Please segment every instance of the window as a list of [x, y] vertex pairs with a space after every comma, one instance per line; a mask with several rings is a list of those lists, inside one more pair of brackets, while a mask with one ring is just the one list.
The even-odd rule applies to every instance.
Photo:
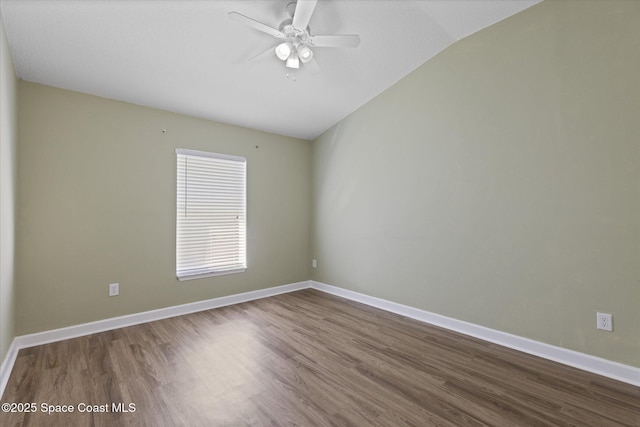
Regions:
[[240, 272], [246, 270], [246, 158], [182, 149], [177, 149], [177, 194], [176, 273], [179, 280], [184, 280]]

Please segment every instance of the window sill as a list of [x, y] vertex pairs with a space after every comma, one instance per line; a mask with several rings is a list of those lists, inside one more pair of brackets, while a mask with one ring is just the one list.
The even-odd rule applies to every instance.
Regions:
[[247, 268], [240, 268], [238, 269], [228, 270], [216, 272], [211, 272], [196, 274], [192, 274], [177, 276], [178, 281], [186, 281], [217, 276], [227, 275], [245, 272]]

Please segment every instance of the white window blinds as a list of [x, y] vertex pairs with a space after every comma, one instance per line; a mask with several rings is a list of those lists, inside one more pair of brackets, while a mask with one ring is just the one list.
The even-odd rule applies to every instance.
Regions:
[[246, 270], [246, 158], [181, 149], [177, 149], [177, 242], [176, 276], [181, 280], [238, 272]]

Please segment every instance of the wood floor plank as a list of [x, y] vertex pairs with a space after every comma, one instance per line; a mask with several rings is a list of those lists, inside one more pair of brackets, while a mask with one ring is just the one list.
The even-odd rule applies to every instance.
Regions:
[[[313, 290], [307, 290], [20, 350], [1, 402], [36, 403], [39, 411], [29, 413], [0, 413], [1, 426], [356, 426], [640, 426], [640, 388], [589, 373]], [[73, 405], [76, 412], [47, 414], [41, 412], [41, 404]], [[79, 405], [109, 408], [108, 412], [78, 412]]]

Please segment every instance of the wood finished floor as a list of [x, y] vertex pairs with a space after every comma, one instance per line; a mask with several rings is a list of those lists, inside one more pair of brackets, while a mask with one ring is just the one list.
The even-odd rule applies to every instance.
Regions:
[[[306, 290], [246, 303], [20, 350], [1, 402], [37, 403], [38, 413], [0, 413], [0, 426], [242, 426], [246, 425], [357, 426], [483, 426], [640, 426], [640, 388], [614, 381], [313, 290]], [[135, 412], [42, 414], [40, 404], [90, 404], [135, 403]]]

